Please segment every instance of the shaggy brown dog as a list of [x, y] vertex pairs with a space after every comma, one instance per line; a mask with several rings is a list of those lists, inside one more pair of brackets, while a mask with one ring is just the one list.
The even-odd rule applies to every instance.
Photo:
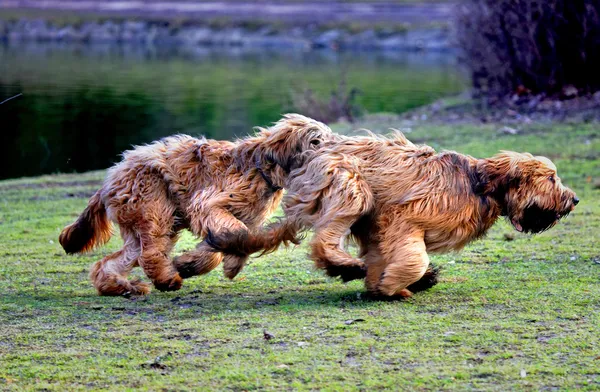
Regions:
[[[554, 165], [547, 158], [512, 152], [502, 152], [491, 158], [477, 159], [454, 152], [437, 153], [429, 146], [416, 146], [399, 133], [393, 138], [371, 137], [343, 138], [327, 143], [316, 153], [307, 152], [304, 165], [291, 173], [286, 186], [288, 193], [284, 202], [287, 223], [295, 229], [315, 228], [311, 258], [331, 276], [340, 276], [346, 281], [366, 276], [366, 287], [370, 293], [387, 297], [399, 296], [404, 297], [435, 284], [436, 269], [429, 269], [428, 252], [443, 252], [461, 249], [468, 243], [484, 235], [500, 216], [506, 216], [517, 231], [538, 233], [554, 226], [560, 218], [569, 213], [579, 201], [574, 192], [562, 185]], [[360, 258], [355, 258], [343, 250], [343, 238], [350, 232], [360, 245]], [[225, 245], [213, 243], [218, 249], [226, 249]]]
[[[103, 186], [90, 200], [88, 206], [74, 223], [64, 229], [60, 236], [59, 241], [67, 253], [85, 252], [107, 242], [111, 235], [111, 221], [118, 223], [124, 244], [122, 249], [104, 258], [93, 266], [90, 276], [98, 292], [103, 295], [144, 294], [149, 292], [149, 286], [138, 280], [128, 281], [127, 276], [133, 267], [139, 264], [158, 290], [166, 291], [180, 289], [183, 278], [208, 272], [224, 261], [226, 275], [233, 277], [244, 264], [252, 251], [274, 249], [280, 241], [293, 241], [294, 237], [283, 226], [271, 225], [267, 236], [253, 238], [252, 230], [261, 227], [279, 203], [283, 195], [282, 187], [290, 170], [300, 165], [301, 152], [317, 148], [321, 142], [331, 137], [330, 129], [317, 121], [298, 115], [287, 115], [270, 129], [259, 129], [258, 135], [234, 142], [198, 139], [183, 135], [171, 137], [125, 152], [122, 161], [110, 169]], [[220, 233], [226, 232], [229, 238], [235, 238], [238, 247], [226, 255], [215, 251], [204, 240], [196, 248], [171, 261], [169, 254], [177, 240], [179, 232], [188, 227], [196, 236], [203, 237], [210, 233], [211, 238], [219, 240]]]

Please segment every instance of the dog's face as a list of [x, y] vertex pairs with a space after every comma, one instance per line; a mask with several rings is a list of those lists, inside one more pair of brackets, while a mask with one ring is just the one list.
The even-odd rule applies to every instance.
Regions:
[[552, 227], [563, 217], [570, 213], [575, 207], [579, 201], [574, 192], [563, 184], [558, 176], [555, 165], [547, 158], [527, 154], [506, 153], [504, 158], [509, 160], [505, 178], [504, 213], [518, 232], [537, 233], [542, 232]]

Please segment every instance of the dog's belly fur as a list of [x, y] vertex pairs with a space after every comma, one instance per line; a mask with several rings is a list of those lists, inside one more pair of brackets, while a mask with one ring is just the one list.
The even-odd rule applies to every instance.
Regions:
[[[424, 239], [427, 252], [438, 253], [442, 253], [450, 251], [459, 251], [472, 241], [484, 235], [488, 228], [487, 224], [483, 229], [477, 230], [477, 228], [470, 230], [471, 229], [464, 230], [468, 223], [467, 224], [459, 226], [453, 228], [449, 227], [441, 229], [437, 228], [433, 229], [427, 229], [425, 232]], [[479, 222], [477, 226], [481, 227], [483, 222]]]

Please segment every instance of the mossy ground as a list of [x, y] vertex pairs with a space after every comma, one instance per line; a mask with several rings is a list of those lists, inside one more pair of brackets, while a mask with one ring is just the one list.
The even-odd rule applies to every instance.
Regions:
[[[78, 215], [103, 178], [103, 172], [0, 181], [0, 390], [227, 390], [576, 390], [600, 389], [600, 251], [598, 244], [600, 225], [600, 192], [594, 185], [600, 175], [600, 133], [597, 125], [538, 125], [528, 125], [519, 136], [497, 134], [497, 126], [422, 126], [407, 135], [414, 140], [478, 156], [489, 156], [503, 148], [547, 155], [556, 162], [562, 180], [576, 191], [582, 201], [576, 211], [552, 230], [536, 236], [518, 234], [503, 221], [494, 226], [487, 238], [469, 246], [461, 253], [432, 257], [434, 263], [443, 266], [442, 283], [403, 302], [376, 302], [365, 299], [361, 281], [345, 285], [324, 277], [306, 257], [306, 245], [253, 260], [239, 277], [231, 282], [222, 277], [219, 269], [206, 276], [189, 279], [181, 291], [167, 294], [155, 291], [143, 298], [97, 297], [86, 276], [91, 263], [120, 247], [117, 236], [105, 247], [86, 255], [66, 256], [56, 240], [61, 229]], [[194, 246], [192, 236], [183, 236], [175, 253]], [[382, 132], [387, 124], [369, 120], [363, 126]], [[265, 340], [264, 330], [274, 337]]]

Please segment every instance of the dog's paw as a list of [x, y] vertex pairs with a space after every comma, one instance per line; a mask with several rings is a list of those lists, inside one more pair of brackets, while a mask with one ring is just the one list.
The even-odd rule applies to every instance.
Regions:
[[239, 265], [237, 266], [233, 266], [229, 268], [225, 267], [224, 270], [224, 274], [228, 279], [233, 280], [241, 271], [243, 267], [243, 265]]
[[348, 282], [353, 280], [362, 279], [366, 278], [367, 269], [365, 264], [359, 264], [361, 265], [347, 266], [343, 266], [327, 265], [325, 268], [327, 275], [331, 277], [338, 277], [344, 282]]
[[103, 296], [121, 296], [144, 295], [150, 293], [151, 289], [149, 284], [143, 282], [139, 279], [134, 279], [130, 281], [127, 278], [118, 276], [112, 276], [99, 282], [97, 281], [93, 283], [99, 294]]
[[[138, 278], [136, 278], [129, 281], [130, 288], [129, 292], [128, 290], [128, 295], [145, 295], [149, 294], [151, 290], [151, 286], [147, 283], [143, 282]], [[122, 294], [124, 295], [127, 294], [127, 293]]]
[[174, 258], [173, 259], [173, 266], [177, 271], [181, 278], [186, 279], [195, 276], [199, 274], [198, 272], [201, 268], [198, 267], [198, 260], [185, 254]]
[[353, 280], [357, 280], [364, 279], [367, 273], [367, 268], [365, 264], [361, 266], [355, 266], [346, 268], [341, 272], [340, 276], [341, 280], [345, 283]]
[[391, 295], [385, 294], [378, 290], [372, 290], [367, 292], [366, 298], [373, 301], [398, 301], [405, 300], [412, 297], [413, 293], [407, 289], [402, 289]]
[[235, 278], [241, 271], [245, 265], [247, 261], [247, 257], [240, 257], [232, 255], [226, 255], [223, 261], [223, 268], [224, 274], [227, 278], [231, 280]]
[[177, 272], [172, 278], [162, 281], [154, 281], [154, 286], [160, 291], [175, 291], [179, 290], [182, 286], [183, 280], [179, 274]]
[[436, 285], [439, 281], [440, 267], [434, 265], [430, 265], [421, 279], [413, 283], [406, 288], [414, 293], [421, 292], [429, 289]]

